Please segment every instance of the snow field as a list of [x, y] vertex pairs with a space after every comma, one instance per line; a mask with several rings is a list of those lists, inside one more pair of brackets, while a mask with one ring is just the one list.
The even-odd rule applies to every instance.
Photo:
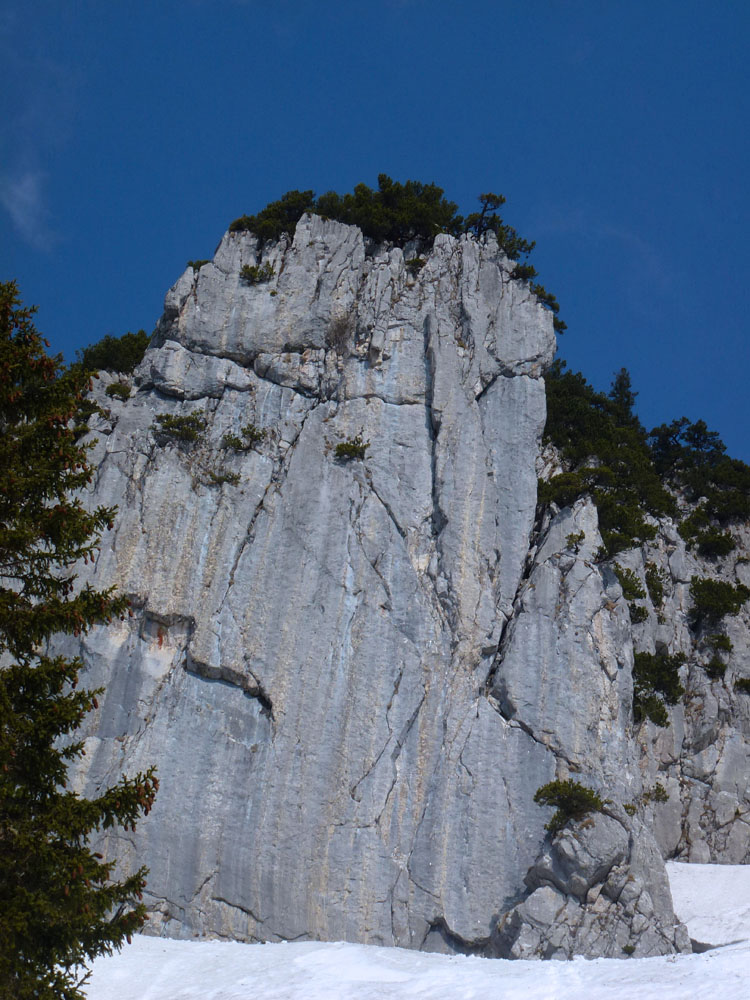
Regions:
[[701, 954], [658, 958], [561, 962], [512, 962], [351, 944], [314, 942], [246, 945], [237, 942], [179, 941], [140, 936], [118, 954], [96, 960], [88, 992], [89, 1000], [590, 1000], [684, 1000], [711, 995], [727, 1000], [750, 1000], [750, 866], [685, 865], [669, 863], [668, 869], [676, 910], [695, 940], [719, 947]]

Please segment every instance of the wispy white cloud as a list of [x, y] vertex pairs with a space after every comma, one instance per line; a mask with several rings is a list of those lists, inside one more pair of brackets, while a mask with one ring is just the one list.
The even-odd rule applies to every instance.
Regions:
[[572, 245], [578, 248], [585, 246], [585, 255], [597, 254], [603, 251], [614, 256], [606, 258], [619, 261], [619, 271], [616, 277], [623, 290], [623, 295], [634, 315], [644, 319], [651, 319], [655, 309], [669, 308], [675, 316], [682, 316], [686, 312], [685, 291], [688, 277], [677, 264], [667, 248], [651, 238], [652, 234], [644, 235], [644, 228], [638, 229], [621, 220], [610, 221], [588, 205], [571, 205], [563, 208], [539, 206], [529, 227], [539, 242], [545, 236], [568, 236]]
[[49, 214], [44, 195], [45, 178], [42, 172], [37, 170], [25, 170], [12, 174], [0, 175], [0, 203], [8, 213], [14, 226], [20, 235], [28, 244], [37, 249], [48, 249], [59, 241], [59, 236], [52, 231], [49, 222]]
[[0, 208], [5, 210], [19, 236], [34, 249], [48, 250], [60, 241], [60, 235], [54, 231], [52, 210], [49, 204], [49, 172], [45, 168], [55, 152], [68, 143], [77, 106], [76, 95], [79, 70], [51, 56], [43, 38], [28, 37], [28, 16], [22, 16], [19, 4], [8, 3], [0, 14], [0, 88], [4, 93], [7, 113], [0, 118], [0, 145], [6, 151], [0, 171]]
[[555, 208], [539, 209], [535, 215], [533, 229], [536, 236], [567, 234], [584, 239], [590, 244], [597, 242], [601, 244], [619, 245], [632, 266], [648, 275], [652, 281], [664, 289], [671, 287], [678, 277], [664, 253], [657, 244], [645, 238], [635, 228], [609, 222], [599, 217], [596, 212], [586, 207], [570, 207], [566, 209]]

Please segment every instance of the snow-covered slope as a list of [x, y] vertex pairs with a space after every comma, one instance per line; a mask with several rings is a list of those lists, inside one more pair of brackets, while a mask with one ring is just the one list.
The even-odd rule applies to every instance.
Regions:
[[750, 867], [670, 864], [668, 870], [677, 914], [686, 924], [693, 939], [721, 946], [701, 954], [626, 960], [601, 959], [566, 962], [509, 961], [420, 953], [407, 950], [338, 943], [248, 944], [219, 942], [188, 942], [138, 936], [122, 953], [97, 961], [88, 991], [89, 1000], [386, 1000], [390, 998], [419, 998], [425, 1000], [517, 1000], [634, 1000], [680, 1000], [712, 994], [724, 1000], [747, 1000], [750, 975]]

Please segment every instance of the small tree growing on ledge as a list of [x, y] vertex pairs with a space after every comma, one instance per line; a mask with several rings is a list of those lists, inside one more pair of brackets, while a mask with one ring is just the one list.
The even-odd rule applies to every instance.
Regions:
[[360, 434], [353, 438], [337, 444], [334, 450], [334, 456], [337, 461], [346, 462], [353, 460], [364, 460], [366, 450], [369, 446], [369, 442], [363, 442]]
[[33, 310], [21, 308], [15, 283], [0, 284], [0, 522], [0, 760], [0, 997], [24, 1000], [84, 1000], [77, 969], [101, 953], [109, 953], [142, 925], [146, 908], [139, 902], [145, 883], [145, 868], [120, 881], [112, 881], [113, 862], [106, 862], [87, 845], [91, 832], [120, 825], [133, 830], [139, 813], [148, 813], [158, 787], [153, 769], [104, 790], [94, 799], [85, 799], [68, 789], [67, 764], [84, 754], [83, 743], [69, 738], [97, 701], [98, 691], [76, 689], [82, 661], [48, 654], [48, 642], [56, 633], [78, 635], [126, 610], [127, 600], [108, 591], [74, 587], [73, 563], [95, 557], [100, 531], [112, 525], [114, 508], [85, 509], [75, 494], [92, 479], [85, 448], [79, 444], [88, 378], [80, 367], [64, 371], [61, 358], [49, 358], [31, 320]]
[[540, 787], [534, 795], [534, 801], [540, 805], [555, 807], [557, 810], [545, 827], [553, 836], [570, 820], [580, 820], [593, 811], [603, 811], [604, 803], [595, 791], [569, 779], [564, 781], [556, 780]]

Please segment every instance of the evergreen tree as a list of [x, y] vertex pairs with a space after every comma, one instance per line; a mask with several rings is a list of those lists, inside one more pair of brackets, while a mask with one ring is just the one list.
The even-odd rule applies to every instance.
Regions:
[[33, 309], [22, 308], [15, 283], [0, 284], [0, 999], [5, 1000], [83, 1000], [84, 963], [119, 946], [145, 919], [145, 907], [139, 902], [145, 883], [145, 868], [118, 882], [112, 878], [113, 866], [87, 844], [91, 833], [121, 824], [132, 829], [139, 814], [149, 812], [158, 786], [153, 769], [118, 783], [89, 800], [68, 789], [67, 765], [84, 753], [83, 743], [71, 736], [97, 701], [98, 691], [76, 689], [82, 661], [51, 653], [48, 641], [56, 634], [78, 635], [127, 611], [127, 601], [111, 592], [75, 586], [74, 563], [93, 558], [102, 529], [111, 527], [114, 508], [85, 509], [77, 494], [92, 479], [85, 448], [78, 442], [85, 428], [87, 375], [79, 368], [65, 369], [61, 359], [48, 356], [32, 321]]

